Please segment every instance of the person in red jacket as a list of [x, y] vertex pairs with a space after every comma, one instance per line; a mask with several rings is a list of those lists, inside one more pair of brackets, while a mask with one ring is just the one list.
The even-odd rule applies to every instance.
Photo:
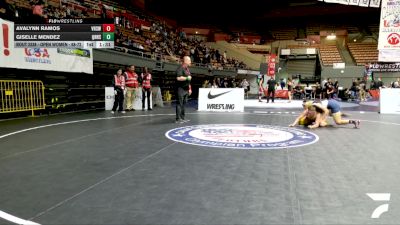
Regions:
[[151, 85], [152, 75], [148, 72], [148, 68], [146, 67], [144, 67], [143, 72], [141, 75], [142, 83], [142, 111], [146, 110], [145, 109], [145, 100], [147, 96], [148, 109], [147, 107], [148, 110], [152, 110], [151, 103], [150, 105], [151, 91]]
[[133, 101], [134, 103], [136, 93], [139, 86], [138, 77], [138, 76], [135, 72], [135, 66], [133, 65], [131, 65], [125, 73], [126, 79], [126, 103], [127, 111], [134, 111], [133, 106]]

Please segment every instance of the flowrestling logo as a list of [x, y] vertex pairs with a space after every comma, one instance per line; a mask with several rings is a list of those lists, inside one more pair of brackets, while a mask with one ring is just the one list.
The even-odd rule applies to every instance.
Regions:
[[201, 125], [182, 127], [171, 130], [166, 133], [166, 137], [174, 141], [189, 144], [210, 147], [244, 149], [278, 149], [296, 147], [312, 144], [318, 141], [319, 137], [311, 132], [290, 128], [266, 125], [244, 124], [212, 124], [210, 125]]

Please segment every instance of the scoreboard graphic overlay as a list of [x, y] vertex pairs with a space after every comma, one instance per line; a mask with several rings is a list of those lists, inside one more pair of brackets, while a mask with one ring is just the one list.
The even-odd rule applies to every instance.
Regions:
[[113, 19], [48, 19], [44, 24], [26, 24], [16, 23], [14, 27], [14, 47], [17, 48], [114, 48], [114, 35], [115, 27]]

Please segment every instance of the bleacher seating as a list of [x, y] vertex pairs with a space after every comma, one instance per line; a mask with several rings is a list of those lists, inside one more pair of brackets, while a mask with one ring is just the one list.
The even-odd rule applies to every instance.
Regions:
[[314, 48], [318, 49], [320, 48], [320, 44], [312, 44], [308, 45], [288, 45], [287, 48], [290, 49], [297, 49], [310, 48]]
[[294, 40], [297, 36], [297, 28], [292, 27], [289, 27], [285, 28], [280, 28], [275, 30], [271, 30], [272, 37], [276, 40]]
[[242, 44], [236, 43], [232, 45], [239, 49], [245, 49], [254, 54], [260, 54], [265, 55], [270, 53], [271, 49], [269, 45], [265, 45], [247, 44]]
[[336, 46], [337, 45], [321, 45], [319, 49], [320, 53], [321, 60], [323, 65], [326, 66], [332, 66], [334, 62], [335, 63], [338, 63], [343, 62], [343, 61], [339, 52]]
[[377, 33], [375, 34], [379, 33], [379, 24], [371, 24], [367, 26], [369, 30], [372, 34]]
[[306, 35], [319, 35], [320, 33], [320, 26], [315, 24], [310, 24], [306, 26]]
[[315, 74], [316, 59], [308, 59], [310, 60], [304, 59], [294, 59], [292, 60], [288, 60], [287, 65], [287, 72], [290, 74], [300, 74], [304, 77], [302, 78], [309, 77], [313, 77]]
[[324, 23], [326, 24], [321, 24], [320, 29], [320, 30], [324, 31], [333, 32], [336, 30], [340, 29], [339, 27], [341, 26], [338, 24], [332, 24]]
[[360, 31], [358, 27], [356, 26], [352, 26], [348, 25], [346, 28], [349, 34], [356, 33], [360, 33]]
[[375, 43], [348, 43], [348, 46], [350, 53], [354, 59], [357, 65], [364, 65], [367, 63], [374, 62], [378, 60], [378, 55], [377, 44]]

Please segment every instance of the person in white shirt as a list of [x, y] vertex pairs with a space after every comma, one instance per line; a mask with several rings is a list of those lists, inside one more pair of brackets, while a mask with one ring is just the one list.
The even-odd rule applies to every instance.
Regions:
[[151, 86], [152, 76], [149, 72], [147, 67], [144, 67], [143, 69], [143, 73], [141, 74], [142, 86], [142, 111], [146, 110], [145, 109], [145, 100], [147, 97], [147, 110], [152, 110], [152, 108], [150, 102], [152, 96], [151, 93]]
[[248, 94], [250, 85], [249, 84], [247, 80], [245, 79], [247, 78], [244, 78], [241, 83], [242, 84], [240, 84], [242, 88], [244, 88], [245, 95], [246, 99], [248, 98]]
[[219, 88], [219, 87], [215, 79], [214, 78], [211, 88]]

